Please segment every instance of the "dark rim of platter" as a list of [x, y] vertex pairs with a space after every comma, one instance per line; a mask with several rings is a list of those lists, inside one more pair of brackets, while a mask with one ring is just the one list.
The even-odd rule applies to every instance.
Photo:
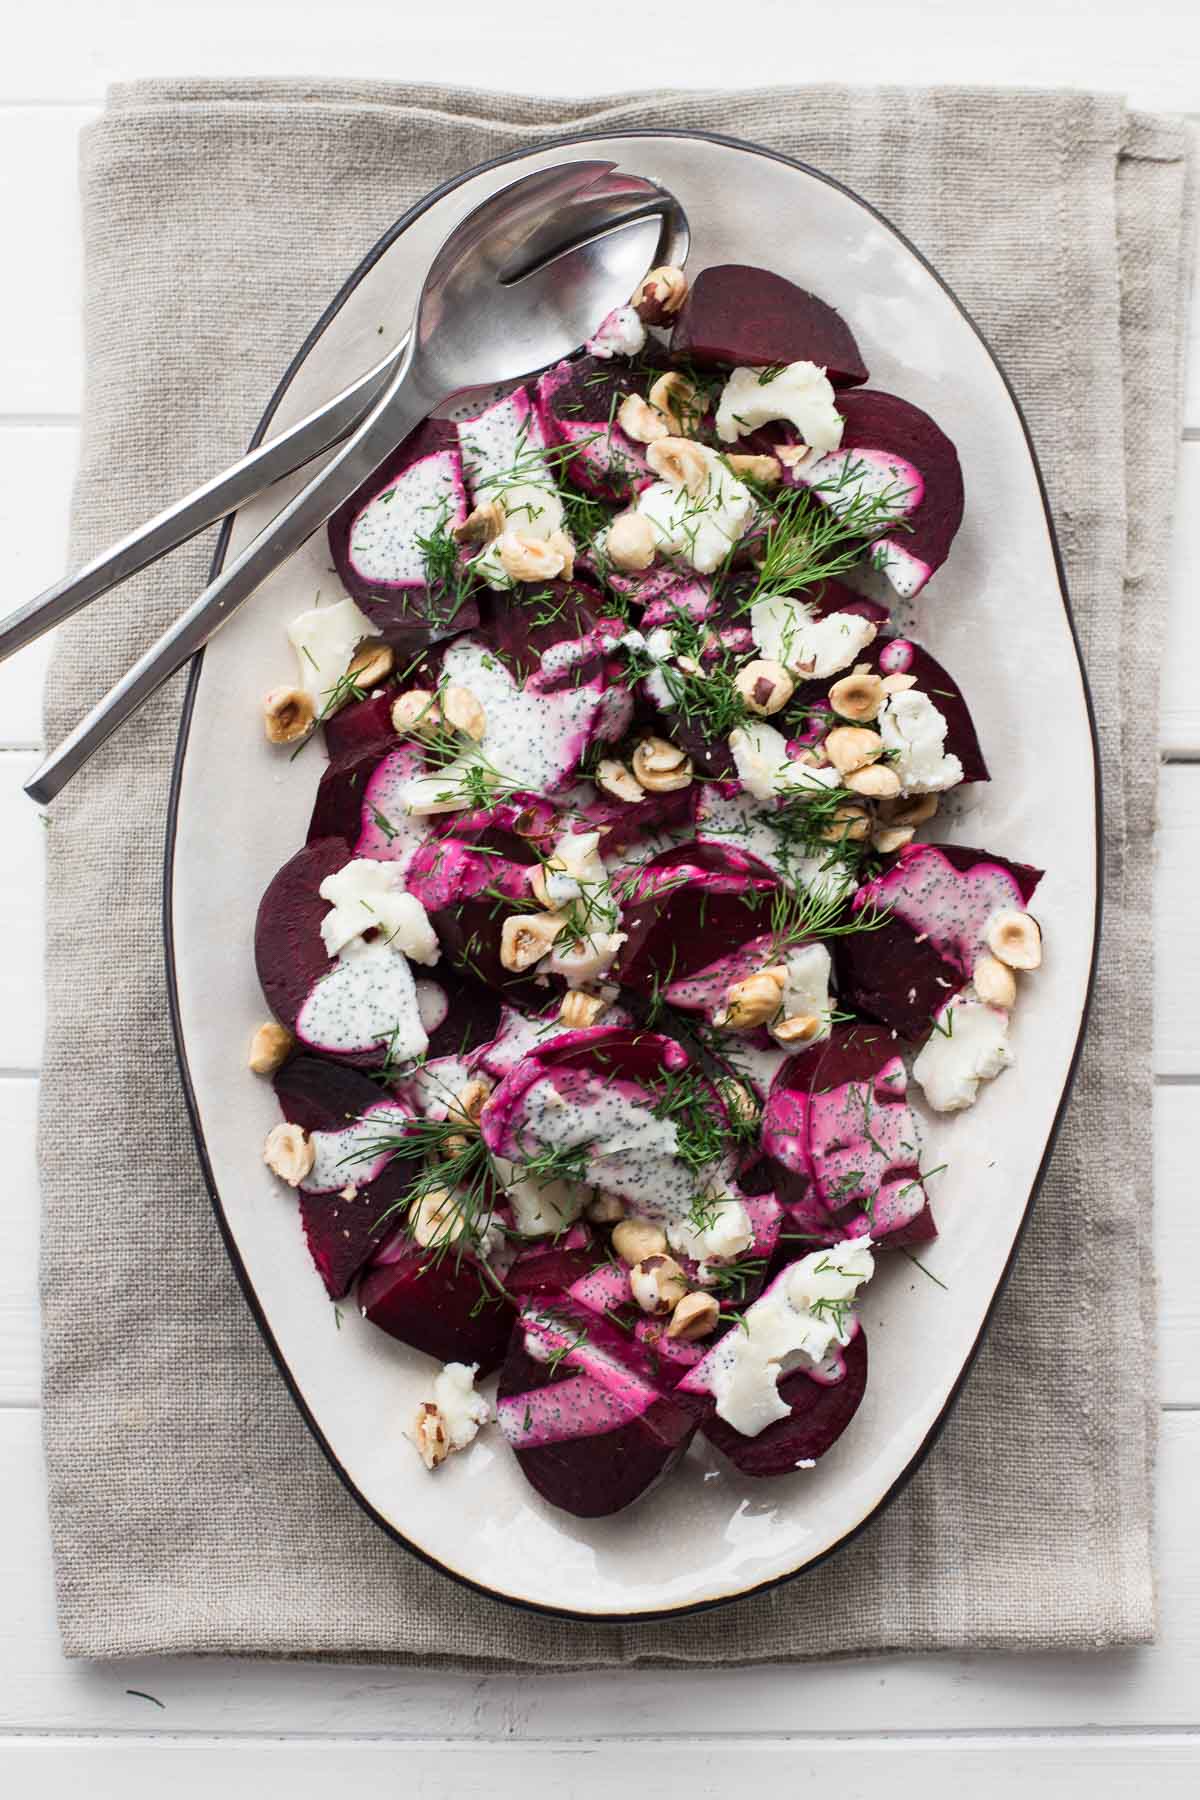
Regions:
[[[975, 320], [925, 256], [886, 216], [844, 184], [799, 160], [732, 137], [696, 129], [614, 129], [547, 139], [516, 152], [490, 159], [439, 185], [401, 216], [366, 254], [324, 310], [285, 371], [251, 439], [250, 449], [262, 442], [279, 405], [302, 364], [355, 289], [403, 233], [432, 206], [476, 176], [558, 149], [573, 150], [592, 143], [646, 139], [696, 141], [744, 152], [787, 166], [847, 196], [891, 233], [937, 284], [982, 344], [1001, 379], [1022, 428], [1040, 495], [1064, 608], [1079, 667], [1093, 749], [1096, 844], [1096, 901], [1091, 961], [1079, 1029], [1059, 1104], [1013, 1244], [974, 1342], [943, 1407], [906, 1466], [887, 1491], [822, 1554], [780, 1575], [741, 1590], [671, 1607], [608, 1613], [555, 1607], [497, 1591], [467, 1577], [410, 1541], [371, 1505], [337, 1457], [310, 1408], [274, 1336], [226, 1218], [209, 1159], [185, 1045], [179, 1008], [172, 898], [181, 780], [204, 651], [192, 660], [177, 739], [166, 828], [163, 899], [163, 927], [173, 1035], [188, 1110], [203, 1175], [226, 1248], [254, 1318], [306, 1424], [344, 1486], [360, 1506], [394, 1542], [432, 1568], [486, 1598], [538, 1614], [582, 1622], [619, 1625], [681, 1618], [762, 1594], [805, 1575], [852, 1542], [907, 1486], [934, 1446], [963, 1389], [1011, 1273], [1051, 1159], [1077, 1073], [1094, 992], [1102, 910], [1103, 838], [1099, 749], [1093, 703], [1071, 607], [1064, 565], [1043, 477], [1028, 424], [1008, 376]], [[224, 521], [213, 558], [212, 577], [221, 571], [233, 522]]]

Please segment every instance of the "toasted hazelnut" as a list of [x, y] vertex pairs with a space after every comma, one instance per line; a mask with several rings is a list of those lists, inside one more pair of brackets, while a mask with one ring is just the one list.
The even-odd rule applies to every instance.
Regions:
[[821, 1019], [815, 1015], [797, 1015], [781, 1020], [771, 1028], [771, 1034], [780, 1044], [807, 1043], [817, 1036], [821, 1029]]
[[657, 1226], [639, 1218], [625, 1218], [615, 1226], [612, 1235], [612, 1245], [618, 1256], [629, 1265], [636, 1265], [648, 1257], [665, 1254], [667, 1247], [666, 1234]]
[[878, 854], [885, 855], [893, 854], [904, 847], [913, 840], [915, 833], [912, 826], [880, 826], [871, 833], [871, 846]]
[[448, 1119], [477, 1127], [481, 1113], [492, 1091], [491, 1083], [484, 1079], [476, 1077], [469, 1081], [455, 1096], [448, 1110]]
[[592, 1224], [614, 1224], [625, 1218], [625, 1204], [615, 1195], [597, 1192], [584, 1206], [584, 1215]]
[[557, 549], [544, 539], [532, 537], [519, 531], [506, 529], [497, 540], [499, 562], [505, 573], [515, 582], [529, 582], [553, 579], [562, 573], [565, 560], [562, 550]]
[[731, 1119], [745, 1123], [756, 1122], [760, 1115], [759, 1105], [747, 1084], [731, 1077], [722, 1077], [715, 1083]]
[[649, 567], [655, 556], [656, 540], [650, 521], [645, 515], [636, 511], [626, 511], [613, 518], [604, 540], [604, 553], [615, 568], [625, 572], [639, 572]]
[[311, 728], [315, 720], [315, 707], [311, 696], [303, 689], [292, 687], [273, 689], [265, 697], [263, 704], [264, 729], [267, 739], [274, 743], [289, 743], [303, 737]]
[[689, 1342], [703, 1339], [712, 1333], [720, 1319], [720, 1308], [718, 1302], [711, 1294], [695, 1292], [687, 1294], [676, 1303], [666, 1330], [667, 1338]]
[[632, 767], [635, 778], [643, 789], [653, 792], [674, 792], [687, 787], [693, 780], [693, 766], [690, 758], [667, 740], [655, 737], [641, 740], [633, 752]]
[[670, 425], [662, 413], [641, 396], [635, 393], [630, 393], [625, 396], [617, 410], [616, 418], [618, 424], [627, 437], [638, 443], [649, 444], [670, 435]]
[[576, 551], [574, 543], [565, 530], [559, 529], [552, 532], [547, 540], [549, 548], [562, 556], [562, 565], [560, 573], [562, 579], [569, 581], [574, 577]]
[[467, 687], [452, 682], [441, 691], [440, 708], [445, 723], [453, 730], [468, 736], [477, 743], [484, 737], [487, 722], [485, 710], [475, 694]]
[[939, 807], [939, 796], [935, 793], [911, 796], [882, 801], [879, 808], [879, 818], [887, 824], [916, 827], [935, 817]]
[[674, 1307], [686, 1296], [689, 1290], [682, 1268], [672, 1256], [655, 1254], [643, 1258], [630, 1269], [629, 1281], [632, 1296], [642, 1311], [655, 1316], [662, 1316], [673, 1311]]
[[429, 1400], [419, 1404], [413, 1423], [411, 1437], [426, 1468], [431, 1471], [444, 1462], [450, 1453], [450, 1438], [445, 1420], [437, 1405]]
[[885, 676], [881, 682], [882, 693], [887, 696], [914, 688], [917, 684], [917, 678], [913, 675], [900, 672], [894, 672]]
[[734, 684], [750, 712], [763, 717], [775, 714], [788, 704], [795, 690], [795, 683], [788, 670], [781, 664], [773, 660], [756, 659], [743, 666], [734, 678]]
[[985, 941], [995, 957], [1012, 969], [1031, 970], [1040, 967], [1042, 959], [1042, 944], [1040, 928], [1035, 918], [1029, 913], [1013, 910], [1003, 910], [992, 916], [985, 933]]
[[564, 926], [565, 921], [561, 915], [549, 912], [511, 915], [502, 924], [500, 958], [503, 966], [513, 972], [520, 972], [531, 967], [549, 952]]
[[591, 1029], [607, 1009], [609, 1003], [599, 995], [590, 993], [583, 989], [572, 989], [565, 994], [561, 1003], [559, 1017], [561, 1022], [570, 1029]]
[[505, 527], [506, 517], [504, 506], [498, 498], [476, 505], [464, 521], [452, 528], [451, 535], [459, 543], [486, 545], [502, 533]]
[[785, 469], [795, 468], [809, 458], [813, 447], [806, 444], [789, 445], [775, 444], [773, 448], [775, 456]]
[[688, 286], [687, 278], [681, 268], [665, 265], [653, 269], [644, 279], [634, 293], [631, 303], [644, 324], [659, 326], [668, 322], [681, 308], [687, 296]]
[[838, 843], [863, 841], [869, 836], [872, 828], [869, 815], [862, 807], [846, 802], [836, 807], [829, 822], [816, 833], [822, 841]]
[[682, 487], [695, 498], [703, 497], [709, 488], [709, 466], [700, 448], [685, 438], [677, 436], [667, 436], [649, 445], [646, 455], [648, 466], [664, 480], [676, 486]]
[[724, 1005], [715, 1016], [714, 1023], [724, 1029], [737, 1031], [753, 1029], [773, 1018], [780, 1010], [782, 987], [772, 974], [760, 972], [730, 985], [726, 993]]
[[823, 748], [831, 764], [843, 775], [862, 768], [879, 756], [884, 748], [882, 739], [878, 733], [861, 727], [838, 726], [828, 732], [823, 742]]
[[311, 1170], [315, 1159], [314, 1147], [308, 1135], [297, 1123], [281, 1122], [272, 1128], [265, 1141], [263, 1155], [268, 1167], [290, 1186], [297, 1187]]
[[291, 1054], [295, 1041], [291, 1032], [277, 1022], [271, 1021], [260, 1025], [255, 1032], [251, 1042], [247, 1063], [249, 1070], [260, 1075], [270, 1075], [277, 1071]]
[[595, 776], [596, 785], [614, 797], [630, 803], [640, 803], [644, 798], [645, 791], [629, 767], [617, 759], [604, 759], [598, 764]]
[[422, 1248], [453, 1244], [460, 1238], [466, 1229], [466, 1219], [454, 1196], [448, 1189], [434, 1187], [425, 1192], [410, 1211], [408, 1222], [412, 1236]]
[[391, 646], [381, 643], [371, 642], [360, 647], [353, 656], [347, 670], [347, 679], [355, 688], [362, 689], [378, 686], [392, 674], [395, 666], [395, 653]]
[[896, 771], [884, 764], [873, 764], [851, 771], [843, 776], [843, 785], [848, 789], [871, 798], [891, 798], [898, 795], [902, 784]]
[[649, 403], [664, 416], [672, 433], [679, 436], [690, 436], [704, 415], [699, 391], [693, 382], [680, 371], [671, 371], [659, 376], [648, 391]]
[[842, 717], [860, 721], [876, 719], [883, 701], [885, 690], [881, 678], [867, 664], [858, 664], [850, 673], [833, 684], [829, 691], [829, 699], [834, 711]]
[[1012, 969], [992, 955], [984, 954], [976, 960], [972, 973], [972, 981], [978, 997], [988, 1004], [1009, 1010], [1016, 1002], [1016, 981]]
[[776, 456], [768, 454], [728, 454], [725, 459], [733, 473], [740, 478], [748, 478], [764, 486], [776, 486], [782, 479], [782, 465]]
[[442, 717], [435, 694], [427, 689], [413, 689], [398, 696], [391, 708], [391, 720], [394, 731], [399, 735], [419, 734], [423, 735], [435, 732], [441, 725]]

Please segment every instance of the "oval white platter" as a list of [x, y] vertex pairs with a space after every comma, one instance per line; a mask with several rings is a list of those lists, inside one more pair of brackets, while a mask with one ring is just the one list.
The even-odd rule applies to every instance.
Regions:
[[[632, 133], [549, 146], [471, 171], [405, 215], [351, 277], [288, 372], [268, 414], [271, 431], [295, 420], [371, 365], [407, 326], [420, 274], [445, 232], [487, 193], [528, 169], [563, 158], [603, 156], [662, 182], [682, 200], [692, 227], [691, 270], [728, 260], [771, 267], [835, 305], [852, 326], [877, 386], [927, 408], [956, 443], [965, 475], [966, 517], [950, 558], [915, 604], [910, 628], [957, 677], [969, 701], [993, 778], [939, 834], [1045, 868], [1036, 903], [1048, 946], [1041, 976], [1025, 982], [1013, 1026], [1014, 1064], [965, 1115], [926, 1119], [924, 1166], [949, 1165], [930, 1187], [941, 1235], [921, 1256], [941, 1287], [899, 1255], [886, 1256], [860, 1307], [872, 1352], [866, 1400], [843, 1438], [814, 1469], [758, 1483], [739, 1476], [698, 1438], [679, 1469], [631, 1511], [606, 1521], [576, 1521], [541, 1502], [494, 1430], [430, 1477], [403, 1433], [434, 1365], [367, 1324], [344, 1302], [340, 1328], [305, 1248], [293, 1197], [264, 1168], [260, 1146], [278, 1115], [270, 1086], [245, 1072], [246, 1044], [265, 1010], [255, 977], [252, 944], [256, 907], [270, 875], [302, 843], [323, 757], [315, 744], [292, 762], [263, 741], [260, 696], [291, 674], [285, 623], [338, 586], [321, 532], [218, 634], [193, 670], [180, 738], [167, 858], [167, 940], [180, 1061], [203, 1164], [232, 1260], [269, 1345], [308, 1424], [352, 1494], [399, 1542], [449, 1573], [499, 1598], [554, 1612], [627, 1621], [709, 1605], [794, 1576], [847, 1542], [917, 1466], [954, 1399], [1005, 1279], [1065, 1105], [1086, 1015], [1099, 907], [1096, 806], [1061, 801], [1097, 793], [1089, 706], [1044, 493], [1026, 428], [1000, 368], [959, 303], [911, 245], [860, 199], [815, 171], [751, 146], [692, 134]], [[279, 507], [279, 489], [237, 515], [228, 546], [235, 554]]]

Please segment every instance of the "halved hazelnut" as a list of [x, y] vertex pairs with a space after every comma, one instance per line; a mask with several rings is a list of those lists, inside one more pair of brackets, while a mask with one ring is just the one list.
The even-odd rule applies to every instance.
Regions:
[[813, 448], [807, 444], [788, 445], [776, 444], [773, 448], [775, 456], [785, 469], [795, 468], [809, 458]]
[[788, 1044], [809, 1042], [818, 1035], [821, 1029], [821, 1019], [815, 1015], [797, 1015], [781, 1020], [771, 1028], [771, 1034], [779, 1043]]
[[442, 690], [440, 701], [441, 714], [445, 722], [452, 730], [466, 735], [478, 743], [486, 733], [486, 711], [475, 694], [468, 688], [462, 685], [451, 683]]
[[693, 777], [692, 761], [683, 751], [663, 738], [650, 737], [642, 740], [636, 747], [631, 758], [633, 774], [642, 788], [652, 792], [677, 792], [691, 784]]
[[560, 914], [546, 912], [540, 913], [511, 915], [503, 921], [501, 933], [500, 959], [503, 966], [513, 972], [520, 972], [531, 967], [549, 952], [566, 923]]
[[419, 688], [400, 694], [393, 704], [391, 710], [391, 720], [394, 731], [399, 735], [419, 734], [423, 735], [435, 733], [441, 725], [442, 719], [436, 696], [432, 691]]
[[531, 582], [553, 579], [562, 573], [565, 559], [561, 549], [557, 549], [545, 539], [532, 537], [515, 530], [506, 529], [498, 539], [498, 558], [503, 571], [515, 582]]
[[617, 410], [616, 419], [622, 431], [634, 442], [648, 444], [671, 435], [670, 424], [660, 411], [639, 394], [630, 393], [625, 396]]
[[446, 1421], [439, 1408], [431, 1400], [419, 1403], [410, 1435], [426, 1468], [432, 1471], [448, 1458], [451, 1448]]
[[632, 1296], [642, 1311], [654, 1316], [662, 1316], [673, 1311], [675, 1307], [690, 1291], [681, 1266], [672, 1256], [656, 1254], [643, 1258], [630, 1269], [629, 1282]]
[[708, 489], [710, 478], [708, 463], [700, 447], [683, 437], [667, 436], [649, 445], [646, 454], [647, 463], [654, 473], [670, 484], [683, 488], [694, 498], [704, 497]]
[[667, 1239], [665, 1233], [657, 1226], [639, 1218], [624, 1218], [615, 1227], [612, 1234], [612, 1246], [616, 1253], [623, 1261], [632, 1266], [649, 1257], [665, 1253], [667, 1249]]
[[583, 989], [572, 989], [565, 994], [560, 1006], [559, 1020], [570, 1029], [590, 1029], [607, 1009], [609, 1003], [599, 995], [590, 993]]
[[898, 795], [902, 784], [896, 771], [884, 764], [875, 763], [853, 770], [843, 776], [843, 784], [848, 789], [871, 798], [892, 798]]
[[372, 642], [360, 647], [353, 656], [347, 670], [347, 679], [355, 688], [362, 689], [378, 686], [391, 675], [395, 666], [395, 653], [390, 645]]
[[253, 1035], [248, 1056], [248, 1068], [258, 1075], [270, 1075], [277, 1071], [287, 1059], [293, 1049], [295, 1040], [291, 1032], [277, 1022], [271, 1021], [259, 1026]]
[[297, 1123], [281, 1122], [272, 1128], [265, 1141], [263, 1157], [269, 1168], [290, 1186], [297, 1187], [312, 1169], [315, 1158], [314, 1147], [307, 1133]]
[[899, 672], [894, 672], [885, 676], [882, 680], [881, 685], [883, 693], [888, 696], [911, 689], [917, 685], [917, 677], [911, 674]]
[[834, 711], [842, 717], [860, 721], [875, 720], [883, 703], [885, 689], [881, 678], [866, 664], [855, 665], [851, 673], [833, 684], [829, 691], [829, 699]]
[[721, 1028], [734, 1031], [749, 1030], [772, 1019], [780, 1010], [782, 987], [773, 975], [761, 972], [734, 983], [727, 989], [724, 1005], [714, 1017], [714, 1023]]
[[714, 1330], [720, 1318], [720, 1306], [712, 1294], [696, 1292], [687, 1294], [675, 1304], [665, 1335], [672, 1339], [690, 1342], [705, 1338]]
[[649, 567], [654, 560], [656, 544], [655, 536], [649, 519], [643, 514], [636, 511], [626, 511], [613, 518], [604, 539], [604, 553], [615, 568], [624, 572], [640, 572]]
[[836, 806], [828, 823], [819, 829], [816, 835], [823, 841], [834, 843], [865, 841], [871, 831], [871, 820], [866, 810], [849, 802]]
[[409, 1229], [416, 1242], [423, 1248], [453, 1244], [460, 1238], [466, 1229], [466, 1219], [453, 1194], [446, 1188], [431, 1188], [420, 1197], [409, 1216]]
[[985, 933], [985, 941], [995, 957], [1012, 969], [1031, 970], [1040, 967], [1042, 959], [1042, 942], [1040, 928], [1036, 920], [1030, 913], [1013, 910], [1001, 910], [990, 920]]
[[293, 686], [273, 690], [266, 695], [263, 704], [264, 729], [267, 739], [274, 743], [290, 743], [302, 737], [314, 726], [315, 708], [312, 697], [304, 690]]
[[640, 803], [644, 798], [645, 791], [629, 767], [617, 759], [604, 759], [598, 764], [595, 776], [596, 785], [614, 797], [630, 803]]
[[575, 546], [573, 541], [563, 529], [557, 529], [549, 535], [547, 542], [551, 550], [556, 552], [562, 556], [561, 579], [568, 581], [573, 579], [575, 567]]
[[680, 310], [687, 296], [688, 288], [687, 278], [683, 270], [674, 266], [665, 265], [653, 269], [644, 279], [634, 293], [631, 303], [644, 324], [658, 326], [665, 324]]
[[499, 498], [477, 504], [464, 521], [452, 528], [451, 534], [456, 542], [471, 544], [488, 544], [505, 530], [506, 512]]
[[689, 436], [701, 420], [703, 412], [700, 393], [695, 384], [682, 371], [670, 371], [658, 377], [648, 391], [649, 403], [664, 416], [672, 433], [679, 436]]
[[759, 716], [770, 716], [782, 710], [789, 702], [795, 692], [795, 683], [789, 671], [780, 663], [767, 659], [756, 659], [743, 666], [735, 675], [734, 684], [750, 711]]
[[584, 1215], [590, 1222], [598, 1224], [615, 1224], [625, 1217], [625, 1204], [615, 1195], [597, 1192], [584, 1208]]
[[893, 854], [911, 842], [915, 835], [914, 828], [910, 826], [880, 826], [873, 831], [871, 837], [872, 848], [879, 854], [884, 855]]
[[782, 479], [783, 467], [776, 456], [768, 454], [728, 454], [725, 459], [733, 473], [739, 478], [748, 478], [763, 486], [776, 486]]
[[450, 1120], [477, 1127], [481, 1113], [492, 1092], [491, 1082], [477, 1077], [469, 1081], [455, 1096], [446, 1114]]
[[760, 1115], [760, 1108], [750, 1088], [743, 1082], [731, 1077], [721, 1077], [715, 1084], [731, 1118], [742, 1123], [755, 1123]]
[[843, 775], [862, 768], [877, 758], [884, 750], [883, 740], [877, 732], [860, 727], [839, 726], [828, 732], [823, 741], [823, 748], [831, 764]]
[[935, 793], [882, 800], [879, 810], [880, 820], [888, 824], [916, 827], [935, 817], [939, 807], [939, 796]]
[[1016, 981], [1012, 969], [992, 955], [984, 954], [977, 959], [972, 972], [972, 981], [978, 997], [988, 1004], [1010, 1010], [1016, 1001]]

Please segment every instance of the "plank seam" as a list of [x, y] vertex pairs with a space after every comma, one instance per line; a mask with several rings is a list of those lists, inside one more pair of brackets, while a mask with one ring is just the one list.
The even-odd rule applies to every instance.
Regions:
[[[161, 1748], [222, 1749], [234, 1743], [284, 1749], [297, 1744], [341, 1750], [348, 1745], [408, 1746], [470, 1753], [485, 1748], [509, 1750], [515, 1758], [533, 1749], [568, 1754], [611, 1749], [614, 1745], [693, 1744], [766, 1747], [853, 1748], [865, 1745], [900, 1745], [1009, 1750], [1024, 1744], [1060, 1744], [1065, 1748], [1121, 1741], [1153, 1742], [1163, 1747], [1190, 1747], [1200, 1743], [1200, 1726], [1160, 1726], [1142, 1724], [1110, 1727], [997, 1727], [984, 1731], [969, 1729], [907, 1729], [830, 1733], [808, 1732], [633, 1732], [583, 1736], [541, 1736], [485, 1733], [455, 1737], [409, 1732], [281, 1732], [277, 1729], [210, 1731], [180, 1729], [174, 1732], [116, 1728], [100, 1731], [0, 1726], [0, 1744], [39, 1743], [49, 1748], [61, 1743], [85, 1744], [94, 1748], [123, 1747], [132, 1742]], [[499, 1681], [518, 1679], [514, 1674], [483, 1679]], [[628, 1675], [628, 1671], [607, 1671], [612, 1678]]]

